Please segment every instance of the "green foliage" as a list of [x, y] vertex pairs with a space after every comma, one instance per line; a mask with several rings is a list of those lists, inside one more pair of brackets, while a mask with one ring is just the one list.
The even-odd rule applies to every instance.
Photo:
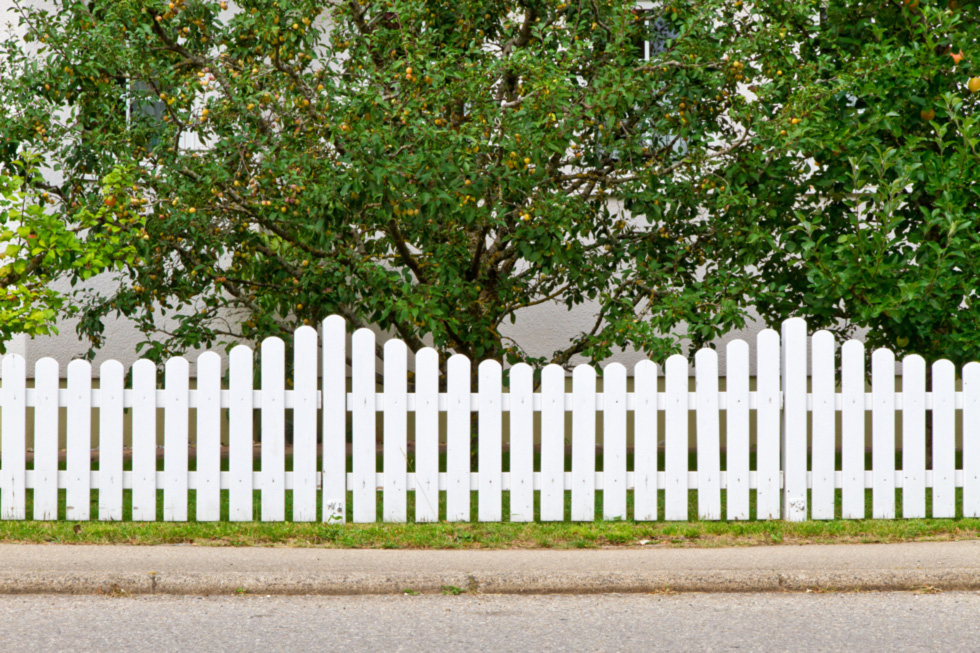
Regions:
[[[0, 134], [34, 153], [68, 181], [52, 191], [52, 213], [69, 225], [105, 206], [96, 179], [122, 169], [133, 178], [117, 209], [137, 222], [116, 234], [135, 254], [119, 261], [119, 288], [110, 296], [85, 296], [80, 329], [98, 344], [104, 317], [116, 313], [133, 318], [149, 338], [148, 356], [158, 357], [220, 340], [280, 335], [338, 312], [356, 326], [377, 322], [417, 348], [429, 341], [445, 353], [566, 364], [576, 354], [599, 361], [618, 347], [634, 346], [659, 359], [678, 350], [683, 336], [696, 346], [743, 324], [753, 309], [773, 324], [792, 314], [842, 333], [869, 326], [869, 342], [961, 361], [980, 356], [977, 340], [976, 191], [976, 97], [965, 88], [976, 58], [977, 5], [947, 9], [947, 3], [849, 0], [667, 1], [643, 13], [627, 0], [570, 3], [547, 0], [407, 0], [329, 5], [312, 0], [243, 0], [229, 9], [212, 1], [62, 0], [17, 10], [28, 41], [2, 45]], [[596, 325], [549, 355], [533, 357], [507, 335], [508, 322], [548, 302], [596, 308]], [[644, 61], [640, 44], [662, 33], [662, 50]]]
[[[130, 265], [136, 262], [136, 253], [124, 232], [133, 229], [138, 219], [104, 206], [96, 212], [80, 211], [72, 223], [66, 223], [56, 210], [51, 210], [49, 193], [29, 156], [10, 163], [13, 174], [0, 167], [0, 284], [4, 289], [0, 294], [0, 343], [6, 343], [13, 334], [43, 335], [56, 332], [55, 322], [59, 315], [72, 314], [79, 309], [67, 301], [67, 295], [52, 285], [55, 281], [72, 278], [83, 280], [115, 266]], [[107, 194], [116, 191], [127, 182], [125, 173], [115, 170], [105, 180]]]

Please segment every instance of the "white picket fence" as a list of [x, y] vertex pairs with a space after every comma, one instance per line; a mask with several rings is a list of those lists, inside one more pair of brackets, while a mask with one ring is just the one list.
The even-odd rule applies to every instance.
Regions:
[[[749, 344], [737, 340], [727, 345], [727, 389], [720, 393], [717, 352], [706, 348], [695, 355], [696, 390], [690, 393], [688, 359], [673, 355], [665, 364], [664, 392], [658, 391], [660, 368], [648, 360], [635, 365], [633, 392], [627, 392], [627, 369], [613, 362], [602, 370], [603, 392], [597, 393], [597, 371], [584, 364], [573, 369], [571, 394], [566, 392], [564, 369], [546, 366], [536, 392], [531, 367], [521, 364], [508, 368], [509, 391], [505, 393], [500, 362], [479, 363], [477, 390], [471, 390], [471, 361], [458, 354], [447, 360], [447, 392], [440, 392], [438, 353], [426, 348], [415, 355], [415, 393], [408, 393], [407, 345], [395, 339], [384, 344], [383, 391], [377, 393], [375, 335], [364, 328], [352, 334], [351, 392], [347, 392], [346, 326], [336, 315], [323, 321], [322, 376], [318, 375], [318, 332], [307, 326], [295, 332], [293, 389], [286, 390], [284, 341], [273, 337], [261, 344], [261, 389], [253, 388], [253, 351], [242, 345], [230, 351], [230, 388], [222, 389], [220, 357], [205, 352], [197, 360], [197, 389], [189, 389], [189, 361], [178, 357], [166, 362], [164, 390], [158, 390], [155, 364], [142, 359], [132, 366], [132, 389], [124, 389], [124, 366], [111, 360], [100, 367], [100, 389], [93, 389], [91, 364], [76, 360], [67, 365], [67, 389], [59, 389], [59, 364], [48, 357], [37, 362], [34, 389], [26, 388], [25, 360], [16, 354], [3, 357], [0, 396], [0, 519], [26, 519], [26, 490], [33, 489], [33, 519], [57, 519], [60, 489], [64, 489], [68, 520], [90, 520], [91, 489], [98, 489], [98, 520], [153, 521], [161, 488], [164, 521], [189, 520], [189, 490], [196, 490], [196, 520], [213, 521], [221, 517], [221, 492], [226, 491], [230, 521], [253, 521], [253, 492], [259, 490], [261, 520], [376, 522], [377, 492], [382, 492], [382, 520], [407, 522], [408, 492], [415, 492], [415, 521], [470, 521], [471, 492], [477, 491], [478, 521], [503, 521], [503, 492], [509, 492], [510, 521], [532, 521], [538, 492], [540, 520], [563, 520], [568, 490], [572, 521], [595, 520], [596, 491], [601, 490], [603, 519], [687, 520], [689, 491], [695, 489], [700, 519], [749, 519], [751, 492], [755, 492], [757, 519], [805, 520], [812, 519], [835, 518], [835, 489], [841, 489], [842, 518], [864, 518], [866, 488], [871, 488], [874, 518], [896, 518], [896, 488], [902, 488], [902, 517], [926, 517], [926, 488], [932, 488], [932, 517], [956, 517], [956, 488], [962, 487], [962, 515], [980, 517], [980, 363], [970, 363], [962, 369], [962, 392], [956, 392], [955, 366], [947, 360], [933, 364], [931, 392], [926, 391], [926, 362], [915, 354], [902, 359], [902, 393], [896, 393], [895, 356], [886, 349], [872, 353], [872, 392], [865, 391], [864, 346], [856, 340], [843, 344], [840, 393], [837, 388], [834, 336], [824, 331], [811, 336], [812, 389], [808, 392], [808, 339], [805, 322], [796, 318], [758, 335], [756, 391], [749, 391]], [[132, 409], [132, 471], [123, 471], [123, 409]], [[58, 470], [59, 407], [67, 407], [67, 469]], [[90, 420], [93, 408], [100, 410], [99, 470], [92, 470]], [[33, 470], [26, 468], [26, 407], [35, 407]], [[261, 410], [261, 472], [253, 468], [253, 410]], [[228, 471], [221, 471], [220, 423], [226, 409], [230, 428]], [[285, 471], [285, 416], [293, 410], [293, 470]], [[189, 409], [196, 409], [196, 471], [189, 471]], [[164, 471], [157, 471], [157, 411], [164, 408]], [[502, 429], [505, 412], [510, 426], [510, 469], [502, 472]], [[696, 413], [696, 471], [689, 471], [689, 414]], [[872, 466], [865, 470], [865, 411], [872, 411]], [[478, 472], [471, 472], [471, 415], [478, 415]], [[596, 471], [596, 413], [603, 417], [603, 471]], [[408, 412], [415, 412], [414, 470], [408, 470]], [[956, 470], [956, 410], [962, 410], [962, 470]], [[726, 411], [727, 471], [721, 471], [720, 411]], [[750, 469], [750, 411], [756, 411], [756, 469]], [[634, 418], [633, 470], [627, 467], [627, 413]], [[926, 413], [931, 411], [933, 465], [926, 469]], [[534, 412], [540, 412], [540, 467], [534, 468]], [[902, 470], [895, 469], [896, 419], [902, 419]], [[445, 413], [446, 470], [440, 471], [440, 413]], [[378, 413], [383, 423], [383, 469], [376, 469]], [[322, 472], [317, 470], [317, 419], [323, 420]], [[352, 469], [347, 470], [346, 439], [348, 418], [353, 428]], [[836, 469], [837, 413], [841, 412], [841, 469]], [[808, 470], [808, 413], [812, 413], [811, 466]], [[565, 440], [571, 443], [571, 472], [565, 472]], [[132, 514], [124, 514], [124, 490], [131, 490]], [[657, 469], [659, 441], [665, 444], [664, 470]], [[286, 515], [286, 491], [292, 491], [292, 515]], [[633, 490], [633, 513], [627, 514], [627, 492]], [[664, 411], [664, 434], [658, 433], [658, 415]], [[353, 515], [346, 514], [348, 492], [352, 494]], [[440, 494], [445, 493], [446, 511], [440, 516]], [[566, 414], [571, 412], [571, 432], [566, 434]]]

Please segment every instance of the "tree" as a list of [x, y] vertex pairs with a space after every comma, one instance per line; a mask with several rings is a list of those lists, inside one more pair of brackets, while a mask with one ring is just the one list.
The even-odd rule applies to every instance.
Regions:
[[[898, 0], [789, 0], [665, 2], [646, 12], [625, 0], [398, 1], [321, 3], [310, 0], [219, 2], [63, 1], [17, 11], [29, 42], [4, 45], [0, 134], [36, 154], [70, 181], [48, 191], [66, 224], [104, 200], [90, 179], [123, 165], [135, 176], [129, 211], [146, 225], [126, 231], [138, 251], [111, 296], [87, 296], [80, 329], [98, 345], [103, 317], [115, 312], [132, 318], [150, 338], [148, 354], [156, 358], [221, 339], [259, 340], [339, 312], [356, 326], [374, 323], [393, 330], [414, 349], [429, 341], [445, 353], [565, 365], [576, 355], [599, 361], [617, 347], [634, 346], [658, 358], [741, 326], [754, 309], [772, 325], [793, 314], [844, 334], [868, 326], [868, 341], [959, 361], [978, 356], [976, 309], [975, 96], [965, 87], [973, 66], [977, 6]], [[548, 356], [534, 358], [501, 332], [523, 309], [550, 301], [575, 307], [589, 300], [598, 304], [595, 326]], [[642, 43], [660, 37], [649, 59]]]
[[[794, 22], [789, 15], [776, 27], [796, 56], [790, 56], [774, 80], [792, 89], [770, 132], [771, 151], [763, 173], [750, 185], [756, 198], [767, 202], [770, 237], [759, 276], [765, 282], [756, 305], [769, 322], [794, 313], [808, 318], [811, 326], [830, 328], [846, 335], [856, 327], [867, 327], [866, 343], [933, 358], [947, 357], [959, 364], [980, 358], [980, 311], [975, 298], [980, 282], [980, 218], [976, 180], [980, 174], [979, 131], [977, 121], [980, 55], [975, 36], [978, 25], [977, 3], [903, 1], [888, 2], [828, 2], [818, 20]], [[754, 205], [735, 209], [758, 213]]]
[[[152, 338], [147, 354], [158, 357], [225, 338], [259, 340], [339, 312], [356, 325], [374, 323], [393, 330], [414, 348], [431, 341], [439, 350], [514, 361], [531, 357], [500, 330], [523, 309], [545, 302], [599, 302], [595, 327], [560, 350], [530, 362], [567, 364], [575, 354], [601, 360], [615, 348], [633, 345], [659, 358], [678, 350], [681, 335], [699, 344], [743, 323], [752, 283], [737, 245], [755, 230], [748, 216], [733, 222], [725, 208], [736, 192], [729, 180], [757, 164], [749, 128], [756, 112], [738, 93], [750, 60], [766, 61], [765, 6], [749, 11], [733, 2], [668, 3], [650, 12], [638, 12], [631, 2], [407, 1], [322, 3], [309, 0], [244, 1], [226, 12], [224, 3], [184, 0], [165, 2], [51, 2], [48, 9], [17, 5], [29, 44], [7, 43], [0, 93], [8, 111], [0, 130], [60, 169], [68, 182], [50, 191], [65, 221], [102, 199], [82, 180], [124, 164], [134, 171], [136, 208], [147, 233], [129, 231], [140, 254], [122, 272], [114, 295], [87, 297], [80, 329], [99, 343], [102, 319], [111, 312], [129, 316]], [[643, 42], [655, 38], [663, 52], [645, 60]], [[178, 327], [166, 331], [162, 315], [177, 316]], [[201, 149], [181, 147], [191, 135], [205, 144]]]

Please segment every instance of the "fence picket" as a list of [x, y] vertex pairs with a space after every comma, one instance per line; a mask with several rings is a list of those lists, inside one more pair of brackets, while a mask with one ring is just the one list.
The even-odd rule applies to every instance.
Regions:
[[229, 370], [230, 404], [229, 413], [229, 521], [251, 521], [253, 516], [253, 353], [251, 349], [244, 345], [238, 345], [232, 349], [229, 355]]
[[576, 521], [592, 521], [595, 517], [596, 441], [596, 372], [591, 366], [582, 364], [573, 369], [573, 395], [571, 473], [572, 482], [571, 501], [571, 520]]
[[323, 392], [322, 428], [323, 432], [322, 463], [322, 521], [344, 523], [346, 519], [347, 491], [347, 394], [346, 323], [342, 317], [334, 315], [323, 320], [322, 328]]
[[833, 519], [835, 515], [836, 419], [835, 396], [836, 390], [835, 367], [835, 354], [836, 344], [833, 334], [824, 329], [814, 334], [811, 339], [812, 353], [812, 464], [811, 515], [813, 519], [826, 520]]
[[260, 367], [262, 400], [261, 407], [261, 504], [260, 516], [262, 521], [283, 521], [285, 517], [285, 442], [284, 438], [285, 398], [285, 346], [283, 340], [276, 337], [269, 337], [262, 342]]
[[666, 394], [665, 429], [665, 519], [671, 521], [682, 521], [688, 519], [688, 400], [689, 384], [687, 359], [680, 355], [673, 355], [667, 359], [665, 366]]
[[26, 518], [26, 363], [23, 357], [17, 354], [6, 354], [2, 359], [0, 374], [2, 374], [2, 386], [0, 390], [0, 402], [2, 409], [0, 428], [0, 450], [3, 454], [3, 464], [0, 474], [0, 518], [7, 520], [22, 520]]
[[658, 447], [659, 443], [658, 430], [658, 370], [656, 364], [648, 360], [644, 360], [637, 363], [634, 370], [634, 391], [635, 399], [634, 424], [634, 519], [638, 521], [652, 521], [657, 519], [658, 511]]
[[727, 519], [732, 520], [748, 520], [750, 515], [750, 471], [749, 350], [748, 343], [742, 340], [736, 340], [729, 343], [726, 350], [726, 366], [727, 412], [726, 416], [727, 436], [727, 457], [726, 461], [727, 477]]
[[695, 354], [696, 392], [696, 436], [698, 491], [698, 514], [700, 519], [717, 520], [721, 518], [720, 474], [720, 430], [718, 380], [718, 355], [713, 349], [702, 349]]
[[893, 519], [895, 514], [895, 355], [887, 349], [878, 349], [872, 353], [872, 485], [872, 517], [878, 519]]
[[435, 522], [439, 520], [439, 447], [440, 433], [438, 397], [439, 391], [439, 362], [438, 353], [433, 348], [424, 348], [415, 355], [415, 381], [416, 403], [415, 422], [416, 522]]
[[782, 327], [781, 349], [783, 401], [781, 439], [783, 480], [782, 517], [789, 521], [805, 521], [807, 514], [807, 435], [808, 431], [807, 396], [807, 331], [805, 321], [800, 318], [793, 318], [783, 322]]
[[99, 481], [98, 498], [99, 520], [108, 521], [121, 521], [123, 517], [123, 407], [124, 369], [121, 363], [111, 360], [103, 363], [100, 368], [99, 451]]
[[218, 521], [221, 515], [220, 486], [221, 454], [221, 358], [216, 352], [204, 352], [197, 358], [196, 459], [196, 518], [198, 522]]
[[865, 394], [864, 345], [860, 341], [850, 340], [842, 346], [842, 367], [841, 374], [842, 396], [842, 505], [842, 518], [847, 519], [863, 519], [865, 515], [865, 462], [864, 458], [865, 446]]
[[383, 520], [387, 522], [407, 522], [407, 347], [403, 341], [392, 339], [385, 343], [383, 367], [384, 371], [383, 460]]
[[904, 358], [902, 364], [902, 392], [903, 396], [902, 419], [902, 461], [903, 483], [902, 496], [903, 518], [926, 518], [925, 484], [926, 454], [926, 412], [925, 405], [926, 383], [926, 368], [925, 361], [921, 356], [913, 354]]
[[603, 420], [603, 517], [607, 520], [625, 520], [627, 516], [627, 463], [626, 459], [627, 445], [627, 413], [626, 409], [627, 379], [626, 367], [618, 363], [610, 363], [603, 371], [603, 389], [604, 397]]
[[292, 519], [298, 522], [316, 522], [317, 513], [317, 331], [309, 326], [302, 326], [295, 332], [294, 341], [293, 390], [293, 462]]
[[352, 384], [353, 404], [352, 411], [353, 441], [352, 446], [353, 496], [353, 521], [361, 523], [377, 521], [376, 464], [377, 444], [376, 421], [376, 367], [375, 334], [368, 329], [362, 328], [354, 332], [352, 340]]
[[509, 462], [510, 484], [510, 521], [515, 522], [525, 522], [534, 520], [534, 491], [533, 487], [534, 463], [533, 369], [527, 364], [519, 363], [509, 369], [509, 387], [510, 410], [509, 419], [510, 433]]
[[565, 372], [560, 366], [551, 364], [545, 367], [542, 372], [541, 396], [542, 400], [541, 419], [541, 449], [540, 464], [541, 470], [540, 517], [541, 521], [563, 521], [565, 513], [564, 505], [565, 489], [564, 485], [565, 455]]
[[479, 416], [478, 425], [478, 521], [488, 522], [501, 521], [502, 517], [502, 371], [500, 363], [494, 360], [485, 360], [478, 365]]
[[35, 383], [36, 393], [34, 443], [34, 470], [33, 519], [38, 520], [54, 520], [58, 518], [58, 460], [59, 438], [59, 365], [54, 359], [47, 357], [38, 360], [35, 367]]
[[759, 333], [757, 337], [757, 454], [756, 465], [757, 473], [757, 519], [780, 519], [781, 408], [780, 401], [780, 371], [781, 359], [779, 334], [770, 328]]
[[133, 480], [132, 497], [132, 521], [155, 521], [157, 517], [157, 486], [156, 471], [157, 449], [157, 413], [156, 382], [157, 369], [154, 363], [145, 359], [139, 359], [131, 368], [133, 391], [132, 426], [132, 476]]
[[189, 365], [186, 359], [178, 357], [166, 361], [165, 372], [166, 398], [164, 424], [164, 478], [163, 517], [164, 521], [187, 521], [188, 507], [188, 443], [189, 391]]
[[963, 448], [962, 452], [963, 466], [963, 517], [980, 517], [980, 363], [972, 362], [964, 366], [962, 374], [963, 400]]
[[469, 359], [460, 354], [454, 354], [447, 362], [447, 388], [448, 392], [447, 423], [447, 521], [470, 521], [470, 445], [472, 429], [471, 422], [471, 369]]
[[932, 498], [933, 518], [954, 518], [955, 514], [955, 367], [949, 360], [940, 360], [933, 364], [932, 387], [933, 406], [932, 459], [933, 481]]
[[73, 521], [87, 521], [90, 517], [91, 485], [91, 399], [92, 376], [90, 363], [83, 360], [73, 360], [67, 366], [67, 385], [68, 403], [67, 407], [66, 500], [66, 519]]

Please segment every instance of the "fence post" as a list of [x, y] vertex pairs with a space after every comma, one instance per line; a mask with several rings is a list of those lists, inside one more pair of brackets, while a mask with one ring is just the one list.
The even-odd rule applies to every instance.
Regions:
[[807, 360], [807, 333], [805, 321], [799, 317], [783, 321], [781, 344], [781, 376], [783, 396], [781, 442], [783, 482], [782, 503], [782, 519], [790, 521], [804, 521], [807, 514]]

